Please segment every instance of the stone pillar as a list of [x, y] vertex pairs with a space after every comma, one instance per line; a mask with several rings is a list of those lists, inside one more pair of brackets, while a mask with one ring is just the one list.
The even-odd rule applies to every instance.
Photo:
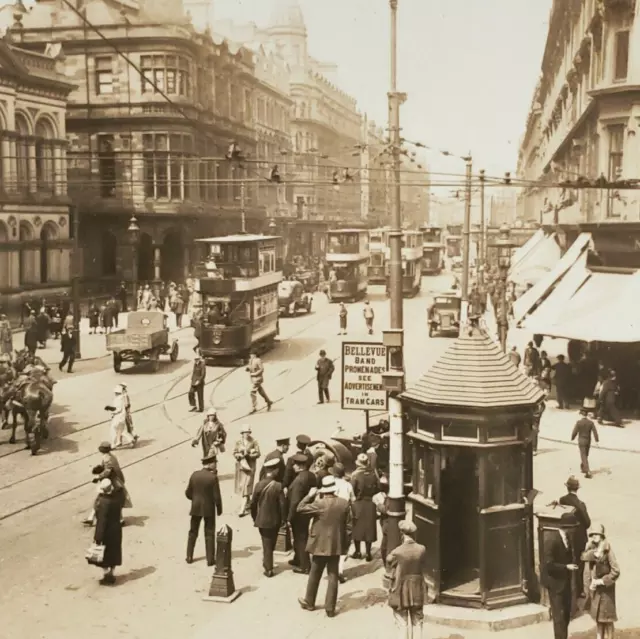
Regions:
[[154, 263], [153, 261], [154, 269], [154, 279], [159, 281], [161, 277], [161, 248], [158, 246], [154, 246]]
[[1, 139], [2, 173], [5, 179], [5, 182], [2, 189], [5, 191], [13, 190], [13, 186], [11, 176], [11, 167], [14, 160], [11, 156], [11, 147], [10, 140], [6, 138]]
[[36, 152], [35, 139], [30, 139], [28, 143], [28, 155], [29, 177], [29, 191], [33, 193], [37, 192], [38, 185], [37, 184], [37, 173]]
[[18, 187], [17, 182], [17, 149], [16, 140], [12, 138], [7, 140], [8, 144], [8, 164], [9, 168], [8, 173], [5, 174], [5, 178], [7, 182], [7, 191], [16, 192]]
[[183, 248], [183, 275], [185, 280], [189, 278], [191, 267], [191, 247], [185, 244]]
[[57, 144], [53, 148], [53, 192], [56, 197], [64, 194], [63, 187], [63, 172], [64, 174], [62, 159], [62, 149]]

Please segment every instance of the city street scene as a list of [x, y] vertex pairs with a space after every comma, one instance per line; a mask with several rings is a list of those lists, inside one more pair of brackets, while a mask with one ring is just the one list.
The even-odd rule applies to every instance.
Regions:
[[640, 5], [631, 0], [111, 0], [0, 0], [0, 639], [282, 638], [529, 639], [640, 639], [640, 612], [635, 557], [640, 556], [635, 487], [640, 480], [640, 200], [640, 135]]

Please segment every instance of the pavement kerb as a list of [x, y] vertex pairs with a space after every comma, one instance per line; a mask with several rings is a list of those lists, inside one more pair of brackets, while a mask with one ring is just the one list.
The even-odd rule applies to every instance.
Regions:
[[[640, 449], [636, 449], [632, 448], [626, 449], [616, 448], [604, 446], [598, 444], [595, 448], [605, 451], [610, 452], [623, 453], [636, 454], [640, 454]], [[538, 439], [541, 440], [553, 443], [562, 444], [569, 446], [577, 447], [578, 446], [577, 442], [570, 441], [554, 438], [539, 435]]]

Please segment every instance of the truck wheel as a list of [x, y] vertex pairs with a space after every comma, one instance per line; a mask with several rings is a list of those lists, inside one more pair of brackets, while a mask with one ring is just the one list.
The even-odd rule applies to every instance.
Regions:
[[176, 362], [179, 354], [179, 349], [178, 342], [174, 342], [171, 348], [170, 355], [170, 361], [172, 362]]
[[429, 325], [429, 337], [433, 337], [435, 331], [432, 325]]
[[116, 373], [119, 373], [121, 370], [122, 359], [120, 355], [118, 353], [114, 353], [113, 356], [113, 368]]
[[150, 356], [151, 368], [153, 372], [157, 372], [159, 368], [159, 354], [157, 350], [155, 350], [151, 352]]

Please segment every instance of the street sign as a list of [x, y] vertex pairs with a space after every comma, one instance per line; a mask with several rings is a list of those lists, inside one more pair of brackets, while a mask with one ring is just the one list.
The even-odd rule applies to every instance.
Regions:
[[382, 343], [362, 342], [342, 342], [342, 396], [341, 403], [343, 409], [360, 410], [387, 410], [387, 395], [382, 382], [382, 375], [387, 369], [387, 349]]

